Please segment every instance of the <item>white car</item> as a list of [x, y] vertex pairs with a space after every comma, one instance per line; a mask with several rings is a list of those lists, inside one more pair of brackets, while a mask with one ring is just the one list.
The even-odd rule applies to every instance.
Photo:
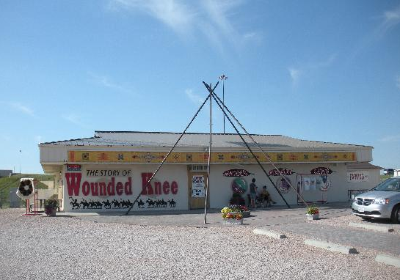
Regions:
[[355, 197], [352, 206], [353, 214], [362, 217], [363, 219], [380, 218], [386, 218], [391, 220], [396, 223], [400, 223], [400, 177], [394, 177], [386, 180], [380, 184], [370, 191], [365, 193], [360, 194]]

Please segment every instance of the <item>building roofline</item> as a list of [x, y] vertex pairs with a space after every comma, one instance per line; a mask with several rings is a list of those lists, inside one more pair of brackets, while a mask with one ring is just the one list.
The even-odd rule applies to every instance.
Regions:
[[[346, 145], [356, 146], [360, 147], [373, 148], [372, 146], [357, 144], [341, 143], [325, 141], [313, 140], [306, 140], [284, 135], [274, 134], [249, 134], [249, 135], [253, 136], [268, 137], [285, 137], [294, 139], [299, 141], [308, 142], [317, 142], [329, 144]], [[98, 134], [96, 133], [111, 133], [109, 134], [125, 133], [130, 134], [128, 133], [137, 134], [164, 134], [175, 135], [179, 135], [182, 133], [174, 132], [169, 132], [135, 131], [97, 131], [96, 129], [95, 133], [95, 137], [100, 137], [96, 135]], [[210, 133], [208, 132], [187, 132], [184, 134], [193, 135], [207, 135]], [[220, 135], [235, 136], [240, 134], [234, 133], [212, 133], [213, 137], [215, 135]], [[246, 136], [247, 134], [243, 134], [240, 135]], [[85, 139], [89, 139], [91, 138], [87, 138]]]
[[[96, 130], [93, 137], [80, 138], [65, 140], [55, 141], [40, 143], [39, 147], [47, 145], [54, 145], [61, 144], [65, 142], [76, 142], [82, 141], [82, 142], [90, 140], [99, 139], [103, 138], [99, 134], [138, 134], [167, 135], [179, 135], [182, 133], [174, 132], [157, 132], [135, 131], [110, 131]], [[302, 142], [313, 143], [322, 143], [326, 144], [351, 146], [355, 147], [364, 148], [373, 148], [372, 146], [368, 146], [364, 145], [356, 144], [340, 143], [324, 141], [312, 140], [305, 140], [292, 137], [289, 136], [277, 135], [253, 134], [249, 134], [250, 136], [259, 137], [281, 137], [291, 139]], [[212, 136], [237, 136], [237, 133], [213, 133]], [[201, 133], [197, 132], [188, 132], [187, 135], [210, 135], [206, 132]], [[240, 135], [247, 136], [246, 134], [242, 134]], [[76, 146], [80, 146], [78, 142]], [[84, 143], [82, 146], [86, 146]], [[107, 143], [106, 146], [110, 146]]]
[[[135, 134], [133, 133], [140, 134], [166, 134], [179, 135], [183, 133], [179, 132], [167, 132], [141, 131], [95, 131], [95, 134], [100, 133], [128, 133], [126, 134], [130, 133]], [[210, 133], [206, 132], [187, 132], [184, 134], [195, 135], [207, 135]], [[287, 136], [279, 135], [275, 135], [255, 134], [251, 134], [249, 135], [256, 136], [272, 136], [281, 137], [285, 137]], [[212, 135], [231, 135], [229, 136], [235, 135], [239, 135], [236, 133], [212, 133]], [[243, 134], [241, 135], [245, 135], [247, 134]]]

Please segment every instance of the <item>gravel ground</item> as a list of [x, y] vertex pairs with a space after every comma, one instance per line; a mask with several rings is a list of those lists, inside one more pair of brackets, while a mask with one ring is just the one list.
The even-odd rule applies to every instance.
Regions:
[[[263, 279], [267, 278], [278, 279], [400, 279], [400, 269], [375, 262], [376, 252], [367, 251], [354, 255], [344, 255], [303, 245], [303, 237], [292, 235], [282, 241], [252, 234], [252, 228], [242, 226], [230, 227], [147, 226], [96, 222], [66, 217], [23, 216], [24, 210], [0, 210], [0, 279], [160, 279]], [[343, 217], [339, 217], [337, 223], [331, 218], [329, 222], [337, 225], [348, 223]]]

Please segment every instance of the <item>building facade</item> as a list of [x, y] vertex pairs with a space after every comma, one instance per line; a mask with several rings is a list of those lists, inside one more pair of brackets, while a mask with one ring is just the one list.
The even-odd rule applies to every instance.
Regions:
[[13, 174], [13, 171], [11, 170], [0, 170], [0, 178], [4, 177], [8, 177]]
[[[234, 192], [239, 194], [247, 201], [249, 185], [254, 177], [260, 191], [265, 184], [277, 204], [286, 204], [269, 179], [276, 185], [285, 200], [292, 205], [302, 202], [299, 194], [308, 202], [331, 202], [348, 201], [349, 191], [354, 183], [348, 177], [352, 171], [347, 167], [372, 161], [372, 147], [368, 146], [309, 141], [274, 135], [252, 135], [253, 139], [261, 146], [262, 150], [247, 136], [243, 136], [253, 152], [252, 154], [237, 134], [213, 134], [210, 164], [210, 177], [208, 178], [207, 167], [209, 152], [210, 135], [205, 133], [189, 133], [184, 135], [151, 182], [147, 182], [179, 138], [179, 133], [96, 131], [94, 137], [39, 144], [41, 164], [45, 173], [55, 174], [63, 209], [67, 211], [108, 211], [128, 208], [139, 195], [138, 203], [133, 206], [132, 211], [176, 209], [182, 210], [204, 208], [207, 188], [208, 196], [207, 206], [211, 208], [220, 208], [229, 204]], [[375, 176], [369, 176], [367, 184], [358, 184], [356, 189], [368, 189], [370, 184], [375, 184]], [[263, 169], [258, 165], [257, 160], [261, 163]]]

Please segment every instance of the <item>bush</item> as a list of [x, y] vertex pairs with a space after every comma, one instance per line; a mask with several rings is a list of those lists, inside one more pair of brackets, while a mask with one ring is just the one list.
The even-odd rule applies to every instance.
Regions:
[[49, 198], [50, 199], [45, 200], [44, 205], [45, 208], [53, 208], [51, 209], [57, 208], [59, 207], [59, 203], [58, 196], [59, 195], [55, 194], [53, 195]]
[[232, 197], [229, 202], [232, 205], [245, 205], [245, 200], [241, 195], [240, 193], [233, 193]]

